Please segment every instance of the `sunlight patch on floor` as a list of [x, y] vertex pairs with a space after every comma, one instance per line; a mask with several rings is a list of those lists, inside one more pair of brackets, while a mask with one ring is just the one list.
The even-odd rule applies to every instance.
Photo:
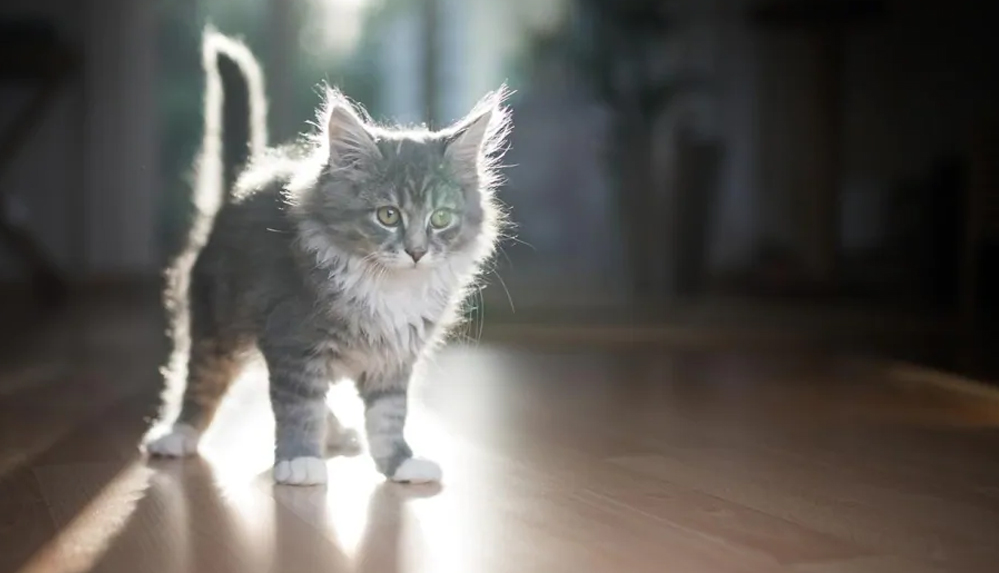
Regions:
[[[360, 569], [372, 559], [382, 560], [388, 557], [372, 555], [372, 550], [386, 551], [384, 536], [399, 535], [397, 551], [410, 554], [425, 565], [424, 569], [442, 573], [468, 571], [481, 548], [480, 507], [467, 502], [480, 487], [499, 494], [504, 487], [488, 477], [478, 462], [481, 452], [435, 412], [443, 400], [453, 406], [447, 387], [454, 384], [473, 385], [476, 399], [460, 408], [485, 427], [493, 426], [487, 403], [497, 400], [495, 378], [503, 372], [497, 356], [483, 364], [480, 350], [459, 349], [445, 352], [411, 388], [407, 438], [416, 454], [440, 462], [444, 475], [443, 486], [392, 484], [377, 472], [365, 449], [359, 456], [330, 458], [327, 462], [330, 480], [326, 488], [299, 488], [272, 484], [274, 422], [269, 403], [265, 366], [255, 363], [232, 388], [202, 443], [201, 452], [210, 465], [217, 486], [251, 540], [262, 548], [273, 534], [275, 502], [332, 541]], [[347, 381], [332, 386], [327, 402], [344, 426], [363, 431], [364, 413], [354, 385]], [[470, 395], [458, 398], [464, 403]]]
[[[122, 529], [126, 525], [148, 485], [154, 471], [136, 462], [129, 465], [116, 476], [60, 530], [56, 537], [45, 546], [21, 569], [19, 573], [82, 573], [91, 570], [106, 552]], [[59, 491], [67, 484], [77, 482], [78, 488], [80, 477], [77, 465], [46, 469], [47, 477], [38, 480], [44, 488]], [[59, 505], [50, 494], [46, 496], [50, 507]], [[56, 515], [57, 526], [61, 516]]]

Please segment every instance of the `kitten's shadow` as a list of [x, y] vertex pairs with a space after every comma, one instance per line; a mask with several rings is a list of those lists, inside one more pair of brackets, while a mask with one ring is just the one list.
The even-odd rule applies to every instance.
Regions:
[[[147, 466], [162, 476], [148, 502], [157, 507], [169, 507], [172, 515], [167, 544], [172, 553], [185, 549], [171, 559], [179, 569], [226, 565], [230, 559], [241, 566], [254, 559], [268, 559], [273, 571], [292, 563], [300, 570], [349, 571], [387, 573], [406, 570], [405, 540], [422, 537], [419, 521], [412, 519], [406, 507], [408, 501], [435, 497], [443, 491], [441, 484], [406, 484], [384, 481], [373, 488], [365, 510], [366, 519], [356, 515], [363, 523], [351, 523], [351, 513], [342, 513], [342, 508], [330, 505], [329, 487], [350, 487], [348, 480], [339, 484], [334, 474], [329, 486], [292, 486], [275, 484], [269, 470], [257, 475], [254, 490], [273, 499], [273, 515], [253, 513], [256, 503], [240, 508], [238, 503], [224, 494], [210, 464], [199, 456], [181, 460], [151, 460]], [[261, 519], [271, 522], [272, 541], [264, 546], [254, 546], [247, 524]], [[340, 534], [355, 525], [362, 528], [354, 551], [344, 544]], [[103, 563], [115, 563], [113, 554]], [[212, 532], [202, 540], [204, 531]]]
[[438, 484], [401, 484], [386, 481], [379, 485], [373, 492], [369, 501], [367, 523], [363, 537], [357, 548], [354, 562], [357, 573], [385, 573], [401, 571], [408, 569], [402, 561], [405, 557], [405, 537], [412, 521], [405, 516], [405, 504], [412, 500], [436, 496], [443, 488]]
[[[410, 500], [434, 497], [442, 491], [440, 484], [402, 484], [386, 481], [374, 488], [368, 502], [365, 524], [352, 559], [353, 569], [349, 569], [342, 547], [336, 540], [342, 527], [350, 528], [350, 524], [334, 519], [336, 510], [331, 511], [327, 496], [327, 486], [290, 486], [274, 484], [272, 490], [275, 501], [299, 520], [298, 525], [280, 517], [287, 511], [279, 511], [275, 522], [276, 562], [285, 562], [286, 557], [301, 561], [303, 553], [322, 553], [322, 558], [315, 563], [328, 567], [332, 564], [357, 572], [388, 573], [406, 570], [405, 562], [404, 541], [411, 523], [406, 514], [405, 506]], [[335, 543], [319, 543], [326, 549], [319, 549], [314, 543], [304, 542], [301, 521], [310, 525], [318, 535], [311, 539], [318, 541], [320, 535]], [[338, 487], [334, 481], [329, 487]]]

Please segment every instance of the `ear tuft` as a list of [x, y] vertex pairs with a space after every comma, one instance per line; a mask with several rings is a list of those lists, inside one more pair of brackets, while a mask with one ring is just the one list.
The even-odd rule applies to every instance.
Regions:
[[368, 127], [363, 117], [363, 112], [358, 109], [340, 92], [330, 89], [327, 94], [325, 126], [326, 137], [329, 148], [329, 164], [334, 169], [347, 172], [368, 169], [376, 161], [381, 158], [381, 153], [377, 146], [375, 136]]
[[481, 185], [488, 186], [498, 162], [506, 148], [507, 140], [511, 126], [509, 109], [503, 104], [511, 94], [505, 85], [481, 99], [466, 117], [444, 132], [445, 156], [461, 174], [479, 178]]

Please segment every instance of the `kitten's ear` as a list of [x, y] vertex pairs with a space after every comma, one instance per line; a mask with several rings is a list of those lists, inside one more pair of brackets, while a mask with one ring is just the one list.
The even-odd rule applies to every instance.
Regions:
[[371, 167], [373, 163], [382, 157], [374, 136], [365, 123], [360, 112], [339, 92], [330, 89], [326, 109], [326, 133], [329, 149], [329, 164], [339, 171], [363, 170]]
[[505, 149], [510, 127], [510, 112], [504, 105], [505, 100], [510, 94], [509, 90], [504, 86], [498, 90], [489, 94], [476, 105], [470, 114], [446, 131], [444, 136], [445, 150], [445, 157], [459, 171], [459, 175], [471, 177], [489, 175]]

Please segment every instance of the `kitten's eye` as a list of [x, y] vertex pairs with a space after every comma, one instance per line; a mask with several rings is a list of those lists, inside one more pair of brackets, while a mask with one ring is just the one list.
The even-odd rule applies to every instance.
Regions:
[[390, 227], [394, 227], [398, 225], [401, 219], [399, 210], [393, 207], [381, 207], [376, 212], [376, 217], [381, 224]]
[[443, 229], [451, 224], [453, 217], [452, 212], [446, 209], [438, 209], [431, 214], [430, 221], [431, 226], [437, 229]]

